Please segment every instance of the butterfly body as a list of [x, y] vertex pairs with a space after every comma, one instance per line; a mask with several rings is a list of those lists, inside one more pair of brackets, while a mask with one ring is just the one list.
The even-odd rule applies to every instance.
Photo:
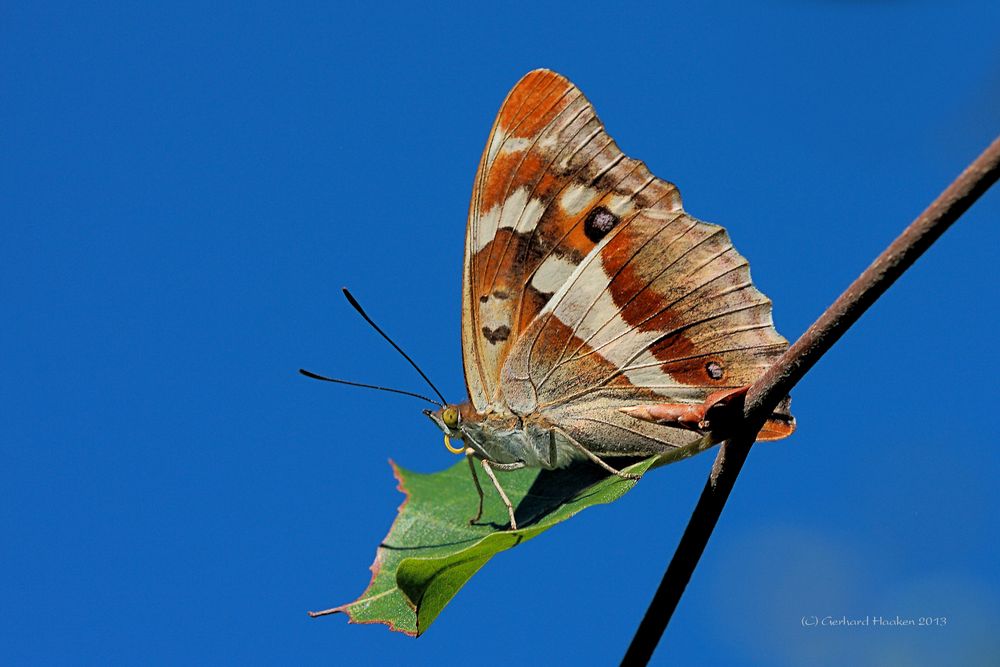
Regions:
[[[699, 404], [636, 404], [627, 401], [617, 408], [623, 421], [646, 422], [651, 430], [658, 430], [652, 425], [676, 427], [673, 441], [668, 443], [642, 437], [623, 438], [609, 433], [592, 423], [591, 415], [607, 411], [608, 405], [603, 400], [598, 406], [583, 401], [570, 409], [554, 411], [551, 419], [542, 412], [532, 412], [522, 416], [506, 410], [478, 413], [470, 402], [425, 412], [451, 439], [462, 440], [469, 454], [479, 459], [501, 464], [521, 463], [525, 467], [557, 469], [589, 457], [570, 441], [575, 441], [594, 454], [604, 457], [632, 457], [662, 454], [674, 449], [691, 445], [701, 440], [711, 443], [708, 414], [721, 403], [710, 401]], [[452, 429], [443, 422], [442, 412], [451, 408], [460, 414], [458, 424]], [[567, 435], [566, 428], [577, 433], [577, 438]]]
[[[491, 410], [485, 413], [479, 413], [467, 402], [455, 407], [461, 416], [457, 428], [446, 430], [449, 437], [462, 440], [473, 456], [495, 463], [504, 464], [524, 463], [524, 467], [537, 467], [551, 469], [563, 467], [575, 459], [572, 450], [564, 443], [557, 443], [554, 455], [552, 451], [550, 431], [554, 425], [537, 412], [522, 417], [509, 411]], [[428, 414], [440, 425], [438, 416], [443, 411]]]
[[[608, 135], [589, 102], [573, 84], [554, 72], [536, 69], [516, 84], [502, 105], [480, 161], [469, 212], [463, 273], [462, 350], [469, 401], [427, 413], [449, 439], [462, 439], [462, 448], [448, 448], [480, 461], [506, 503], [506, 496], [493, 471], [525, 467], [558, 468], [585, 458], [619, 475], [605, 458], [664, 454], [701, 449], [722, 439], [726, 420], [749, 387], [788, 346], [772, 325], [770, 301], [751, 282], [747, 261], [735, 250], [724, 228], [697, 220], [684, 211], [677, 187], [652, 175], [644, 163], [627, 157]], [[786, 400], [768, 421], [762, 438], [777, 439], [795, 430]], [[516, 526], [513, 509], [507, 502], [512, 527]]]

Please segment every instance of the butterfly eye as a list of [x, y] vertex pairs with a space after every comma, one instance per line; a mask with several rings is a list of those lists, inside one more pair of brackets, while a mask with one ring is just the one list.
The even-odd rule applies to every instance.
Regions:
[[458, 413], [456, 409], [448, 406], [442, 413], [442, 420], [448, 428], [453, 429], [457, 427], [458, 423]]

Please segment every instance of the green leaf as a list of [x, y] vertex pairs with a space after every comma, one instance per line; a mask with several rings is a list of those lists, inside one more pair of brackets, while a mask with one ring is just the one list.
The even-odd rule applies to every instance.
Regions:
[[[613, 502], [637, 482], [610, 475], [590, 463], [579, 463], [560, 470], [525, 469], [497, 474], [515, 509], [518, 531], [505, 530], [509, 522], [507, 511], [488, 479], [481, 475], [486, 497], [482, 519], [474, 525], [468, 524], [477, 507], [477, 495], [465, 460], [446, 470], [428, 475], [407, 471], [391, 463], [401, 491], [407, 495], [388, 534], [376, 552], [370, 584], [356, 601], [314, 615], [345, 612], [353, 623], [384, 623], [394, 630], [414, 636], [422, 635], [466, 581], [495, 555], [532, 538], [589, 506]], [[626, 468], [629, 472], [644, 473], [657, 461], [655, 456]]]

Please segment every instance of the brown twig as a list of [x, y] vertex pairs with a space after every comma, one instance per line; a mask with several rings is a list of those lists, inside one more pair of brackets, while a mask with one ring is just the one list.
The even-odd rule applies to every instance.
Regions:
[[999, 136], [908, 228], [880, 255], [750, 389], [745, 402], [743, 424], [738, 434], [720, 448], [710, 475], [673, 557], [622, 661], [622, 665], [644, 665], [648, 663], [695, 569], [764, 420], [794, 386], [906, 269], [1000, 177], [1000, 140]]

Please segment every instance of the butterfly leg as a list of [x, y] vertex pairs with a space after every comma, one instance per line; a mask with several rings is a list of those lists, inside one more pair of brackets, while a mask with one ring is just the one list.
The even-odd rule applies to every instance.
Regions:
[[503, 470], [514, 470], [525, 467], [525, 464], [521, 462], [509, 464], [492, 464], [488, 461], [482, 458], [481, 463], [483, 468], [493, 483], [508, 511], [512, 531], [517, 529], [513, 506], [505, 492], [501, 486], [493, 470], [493, 467]]
[[477, 513], [474, 517], [469, 519], [469, 523], [472, 524], [476, 523], [482, 517], [484, 498], [484, 493], [477, 474], [474, 464], [474, 461], [471, 449], [467, 451], [467, 459], [472, 477], [478, 494], [478, 508]]
[[550, 441], [554, 448], [555, 434], [557, 433], [567, 440], [572, 446], [587, 456], [590, 460], [609, 472], [622, 478], [631, 480], [640, 479], [642, 475], [630, 473], [626, 473], [616, 469], [608, 464], [599, 457], [573, 438], [561, 428], [553, 427], [550, 431]]
[[550, 437], [549, 456], [549, 465], [550, 469], [555, 469], [557, 464], [557, 449], [556, 445], [555, 432], [551, 429], [549, 432]]

